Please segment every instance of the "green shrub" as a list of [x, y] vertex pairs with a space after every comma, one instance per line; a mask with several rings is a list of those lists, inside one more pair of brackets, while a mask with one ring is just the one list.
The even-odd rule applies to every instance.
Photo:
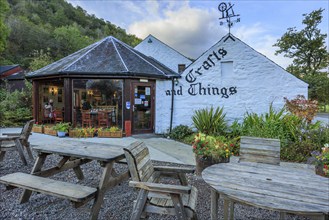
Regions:
[[192, 145], [192, 143], [194, 140], [194, 138], [196, 134], [194, 133], [193, 133], [189, 135], [184, 137], [181, 141], [186, 144], [191, 145]]
[[321, 127], [317, 122], [316, 124], [304, 125], [301, 128], [295, 140], [288, 140], [281, 143], [281, 150], [280, 154], [282, 160], [288, 161], [301, 162], [306, 162], [312, 155], [310, 154], [314, 151], [321, 151], [321, 149], [325, 143], [329, 143], [329, 126]]
[[16, 90], [13, 92], [9, 92], [9, 87], [5, 83], [0, 89], [0, 127], [3, 126], [7, 127], [10, 126], [21, 126], [25, 124], [29, 120], [32, 118], [32, 113], [31, 109], [32, 103], [32, 84], [26, 81], [26, 87], [21, 91]]
[[227, 129], [227, 124], [225, 120], [225, 115], [227, 115], [223, 113], [223, 108], [221, 108], [217, 107], [215, 111], [213, 107], [212, 107], [208, 110], [209, 109], [204, 109], [196, 110], [192, 118], [194, 125], [199, 132], [209, 135], [219, 134], [224, 134], [226, 129]]
[[188, 126], [184, 125], [179, 125], [172, 129], [172, 130], [169, 135], [170, 137], [171, 138], [177, 140], [182, 140], [187, 136], [193, 133], [193, 131]]

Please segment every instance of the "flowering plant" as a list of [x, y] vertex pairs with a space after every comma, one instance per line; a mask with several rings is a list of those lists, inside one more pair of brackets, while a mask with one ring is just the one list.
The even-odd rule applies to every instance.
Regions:
[[327, 142], [322, 149], [322, 151], [321, 153], [317, 151], [313, 152], [312, 151], [312, 155], [316, 158], [316, 162], [318, 166], [319, 165], [323, 166], [323, 171], [324, 175], [329, 177], [329, 145]]
[[36, 123], [32, 126], [37, 127], [43, 127], [45, 125], [41, 124], [37, 123], [39, 122], [34, 122]]
[[223, 136], [208, 136], [202, 133], [197, 133], [199, 134], [195, 135], [194, 142], [192, 142], [193, 152], [197, 155], [204, 156], [202, 157], [221, 158], [229, 158], [232, 154], [233, 156], [233, 151], [236, 146], [236, 140], [230, 140]]

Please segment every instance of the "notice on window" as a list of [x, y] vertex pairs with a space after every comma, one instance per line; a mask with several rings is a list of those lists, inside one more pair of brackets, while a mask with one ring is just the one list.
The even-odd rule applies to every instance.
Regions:
[[127, 101], [126, 104], [126, 109], [130, 109], [130, 101]]
[[150, 95], [150, 87], [145, 87], [145, 95]]
[[135, 98], [135, 105], [139, 105], [142, 104], [142, 103], [141, 99], [137, 98]]
[[144, 101], [144, 106], [147, 107], [148, 107], [148, 101]]
[[140, 99], [145, 99], [145, 95], [143, 94], [141, 94], [140, 97]]

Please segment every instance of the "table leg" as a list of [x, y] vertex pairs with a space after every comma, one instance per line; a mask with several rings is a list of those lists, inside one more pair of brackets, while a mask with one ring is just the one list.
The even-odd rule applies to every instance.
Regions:
[[111, 177], [111, 173], [113, 168], [114, 162], [111, 162], [106, 164], [101, 178], [97, 193], [96, 194], [94, 203], [92, 208], [91, 213], [90, 219], [93, 219], [91, 220], [97, 219], [98, 215], [99, 215], [99, 211], [101, 207], [105, 193], [107, 188], [106, 186], [108, 183]]
[[218, 218], [218, 206], [219, 194], [216, 190], [212, 189], [211, 192], [211, 220], [217, 220]]
[[[41, 171], [41, 169], [46, 159], [47, 155], [48, 154], [39, 154], [37, 158], [35, 163], [32, 169], [31, 174], [33, 174], [37, 172]], [[23, 190], [22, 197], [21, 195], [20, 202], [21, 204], [27, 202], [29, 199], [32, 193], [32, 191], [30, 190], [25, 190], [27, 189]]]
[[23, 148], [21, 143], [19, 139], [17, 138], [13, 141], [15, 142], [15, 146], [22, 160], [24, 165], [27, 165], [27, 162], [23, 152]]

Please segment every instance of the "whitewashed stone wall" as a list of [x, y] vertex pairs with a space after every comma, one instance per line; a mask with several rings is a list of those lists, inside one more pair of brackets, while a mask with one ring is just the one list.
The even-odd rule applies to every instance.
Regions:
[[176, 72], [178, 72], [178, 64], [185, 64], [187, 67], [191, 62], [191, 60], [190, 60], [172, 48], [160, 41], [158, 39], [151, 35], [147, 37], [139, 44], [133, 49], [135, 49], [139, 51], [148, 56], [150, 56], [161, 62], [163, 64], [171, 69]]
[[[308, 84], [298, 79], [273, 62], [238, 39], [234, 37], [235, 41], [229, 38], [224, 42], [227, 36], [212, 47], [200, 57], [182, 73], [182, 77], [175, 89], [175, 93], [173, 127], [182, 124], [192, 126], [192, 116], [194, 111], [202, 108], [223, 106], [228, 120], [242, 119], [246, 112], [264, 113], [268, 111], [271, 102], [276, 109], [283, 107], [284, 103], [284, 97], [291, 99], [300, 94], [307, 97]], [[171, 81], [161, 82], [157, 81], [156, 110], [156, 133], [162, 133], [169, 128], [170, 116], [170, 103]]]
[[171, 96], [166, 96], [164, 91], [168, 89], [169, 88], [171, 88], [172, 84], [171, 80], [157, 80], [156, 83], [156, 108], [155, 113], [156, 111], [155, 118], [155, 133], [157, 134], [161, 134], [166, 133], [170, 126], [171, 100]]

